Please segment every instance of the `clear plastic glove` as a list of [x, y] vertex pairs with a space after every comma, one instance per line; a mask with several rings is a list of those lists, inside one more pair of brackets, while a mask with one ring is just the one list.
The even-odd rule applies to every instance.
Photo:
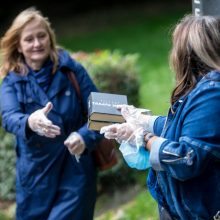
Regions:
[[118, 105], [117, 107], [121, 112], [126, 121], [126, 123], [119, 124], [115, 124], [107, 126], [102, 127], [100, 131], [101, 134], [104, 134], [105, 137], [109, 139], [115, 139], [118, 143], [122, 143], [124, 141], [128, 142], [129, 144], [139, 146], [143, 145], [144, 137], [144, 136], [149, 130], [149, 120], [151, 116], [149, 115], [151, 114], [150, 110], [145, 109], [135, 108], [134, 106], [128, 105]]
[[149, 130], [149, 120], [151, 116], [151, 111], [147, 109], [137, 108], [131, 105], [118, 105], [117, 107], [121, 112], [122, 115], [126, 121], [127, 122], [133, 124], [137, 128], [141, 129], [146, 132], [150, 131]]
[[31, 130], [42, 136], [47, 136], [45, 137], [53, 138], [60, 134], [60, 127], [59, 127], [55, 125], [47, 118], [47, 114], [50, 112], [53, 107], [52, 103], [50, 102], [48, 102], [45, 107], [34, 112], [29, 116], [28, 120], [28, 124]]
[[120, 124], [116, 123], [118, 124], [114, 124], [107, 126], [105, 126], [100, 129], [100, 133], [103, 134], [104, 134], [105, 138], [110, 139], [115, 139], [119, 140], [124, 138], [123, 137], [127, 139], [131, 136], [134, 131], [134, 128], [130, 127], [131, 126], [127, 123], [124, 123]]
[[66, 145], [69, 151], [73, 156], [74, 154], [77, 161], [78, 162], [79, 162], [80, 156], [84, 151], [86, 147], [85, 144], [84, 140], [83, 139], [80, 134], [76, 132], [72, 132], [65, 141], [64, 144], [65, 145]]
[[100, 131], [101, 134], [104, 134], [105, 138], [110, 139], [114, 139], [119, 143], [123, 143], [121, 142], [126, 141], [133, 145], [140, 145], [143, 143], [143, 139], [142, 136], [143, 130], [130, 123], [123, 123], [121, 124], [114, 124], [107, 126], [102, 127]]
[[115, 139], [119, 144], [120, 142], [120, 147], [119, 149], [121, 152], [125, 160], [129, 167], [138, 169], [139, 170], [144, 170], [150, 167], [149, 160], [149, 152], [143, 147], [144, 143], [143, 136], [143, 129], [139, 127], [138, 129], [135, 125], [128, 123], [124, 123], [122, 124], [115, 124], [107, 126], [102, 127], [100, 131], [100, 133], [105, 135], [104, 136], [108, 139]]

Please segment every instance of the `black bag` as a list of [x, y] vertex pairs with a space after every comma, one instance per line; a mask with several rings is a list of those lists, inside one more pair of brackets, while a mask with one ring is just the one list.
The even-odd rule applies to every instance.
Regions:
[[[111, 168], [115, 165], [116, 165], [118, 161], [116, 149], [116, 142], [115, 140], [111, 140], [104, 138], [102, 138], [98, 143], [97, 141], [97, 146], [95, 150], [93, 151], [93, 155], [95, 163], [98, 169], [98, 170], [102, 171], [107, 170]], [[86, 113], [83, 107], [82, 98], [79, 85], [74, 73], [70, 70], [67, 70], [66, 72], [70, 81], [75, 89], [81, 105], [82, 110], [84, 110], [85, 117], [87, 118], [87, 111]]]

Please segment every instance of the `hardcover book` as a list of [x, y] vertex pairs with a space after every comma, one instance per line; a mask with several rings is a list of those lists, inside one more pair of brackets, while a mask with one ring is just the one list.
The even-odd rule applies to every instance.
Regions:
[[99, 127], [105, 124], [120, 123], [126, 122], [121, 114], [120, 110], [117, 109], [117, 105], [128, 104], [126, 95], [115, 94], [96, 92], [91, 92], [88, 99], [88, 114], [90, 127], [94, 125], [91, 124], [100, 124], [99, 125], [95, 125]]
[[92, 120], [88, 120], [88, 127], [90, 130], [94, 130], [99, 131], [102, 127], [107, 126], [112, 124], [112, 122], [98, 121]]

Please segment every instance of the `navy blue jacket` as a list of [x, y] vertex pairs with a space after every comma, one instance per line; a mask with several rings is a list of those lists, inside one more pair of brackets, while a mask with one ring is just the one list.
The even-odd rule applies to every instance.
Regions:
[[[74, 88], [62, 68], [67, 67], [74, 72], [79, 83], [83, 99], [84, 108], [87, 109], [87, 99], [91, 91], [98, 91], [84, 68], [77, 62], [72, 59], [67, 52], [63, 51], [59, 53], [59, 65], [47, 93], [40, 87], [33, 75], [29, 73], [25, 76], [20, 76], [14, 72], [10, 72], [3, 80], [1, 90], [1, 105], [3, 126], [8, 132], [13, 133], [16, 137], [16, 152], [17, 156], [16, 169], [16, 193], [17, 211], [16, 215], [17, 219], [28, 220], [56, 220], [76, 220], [83, 219], [88, 220], [93, 219], [93, 212], [96, 194], [96, 171], [91, 153], [95, 146], [95, 141], [101, 137], [95, 132], [88, 130], [87, 124], [82, 125], [83, 117], [82, 111]], [[31, 113], [44, 107], [50, 100], [53, 104], [53, 108], [47, 116], [50, 120], [61, 128], [61, 134], [55, 138], [49, 138], [40, 136], [33, 132], [27, 137], [26, 132], [27, 119]], [[76, 130], [84, 139], [86, 146], [86, 150], [80, 158], [80, 163], [77, 163], [74, 156], [71, 156], [64, 143], [69, 134]]]
[[212, 71], [200, 80], [194, 89], [185, 97], [176, 102], [173, 106], [174, 114], [170, 111], [167, 117], [159, 117], [155, 120], [153, 131], [157, 136], [162, 136], [152, 144], [152, 148], [150, 154], [150, 159], [152, 167], [148, 176], [148, 187], [155, 199], [163, 206], [168, 209], [171, 214], [175, 219], [188, 220], [208, 220], [213, 218], [220, 210], [220, 73]]

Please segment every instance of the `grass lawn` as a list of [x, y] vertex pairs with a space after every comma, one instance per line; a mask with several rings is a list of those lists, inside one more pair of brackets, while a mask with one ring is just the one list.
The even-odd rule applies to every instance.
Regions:
[[[136, 194], [136, 196], [129, 200], [125, 203], [121, 204], [117, 207], [113, 208], [106, 212], [96, 217], [95, 216], [95, 220], [157, 220], [158, 218], [158, 214], [156, 206], [157, 206], [155, 202], [146, 189], [142, 189], [139, 193]], [[99, 199], [98, 202], [99, 204]]]

